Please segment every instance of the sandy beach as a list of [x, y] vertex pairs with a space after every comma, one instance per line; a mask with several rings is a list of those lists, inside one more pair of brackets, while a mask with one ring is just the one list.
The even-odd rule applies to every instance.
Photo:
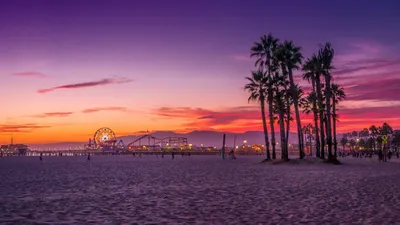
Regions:
[[45, 157], [43, 163], [36, 157], [10, 157], [0, 159], [0, 224], [7, 224], [242, 224], [400, 224], [400, 162], [378, 163], [376, 159], [343, 159], [344, 165], [338, 166], [322, 164], [296, 165], [269, 165], [259, 163], [263, 156], [241, 156], [236, 160], [222, 160], [216, 156], [187, 156], [182, 158], [179, 154], [173, 161], [169, 155], [163, 159], [152, 156], [137, 157], [129, 156], [94, 156], [88, 164], [85, 157]]

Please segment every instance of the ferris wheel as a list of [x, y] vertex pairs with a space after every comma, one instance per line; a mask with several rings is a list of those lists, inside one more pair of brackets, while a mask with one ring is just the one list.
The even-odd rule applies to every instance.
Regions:
[[95, 132], [94, 137], [93, 139], [96, 145], [100, 147], [104, 146], [109, 145], [116, 141], [115, 133], [109, 128], [105, 127], [99, 129]]

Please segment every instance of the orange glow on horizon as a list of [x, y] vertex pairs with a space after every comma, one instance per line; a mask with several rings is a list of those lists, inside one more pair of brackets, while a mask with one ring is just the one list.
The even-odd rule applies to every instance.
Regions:
[[[14, 132], [8, 131], [0, 133], [0, 143], [5, 144], [9, 144], [12, 136], [15, 143], [41, 144], [45, 143], [66, 142], [85, 142], [92, 137], [96, 130], [101, 127], [110, 127], [116, 133], [117, 137], [131, 135], [141, 135], [147, 130], [151, 132], [156, 131], [172, 131], [178, 133], [188, 133], [195, 130], [203, 130], [224, 132], [241, 133], [248, 131], [263, 131], [261, 120], [253, 119], [239, 119], [227, 124], [214, 125], [210, 126], [204, 126], [200, 124], [196, 127], [189, 128], [184, 125], [187, 118], [184, 120], [177, 118], [172, 119], [154, 118], [149, 119], [145, 117], [140, 120], [133, 120], [129, 122], [122, 120], [117, 120], [118, 116], [111, 120], [105, 121], [101, 123], [92, 123], [89, 121], [78, 124], [61, 123], [52, 125], [49, 123], [42, 123], [43, 125], [50, 124], [49, 127], [16, 131]], [[370, 121], [360, 120], [343, 119], [344, 122], [337, 122], [337, 133], [341, 133], [353, 131], [358, 131], [364, 128], [368, 128], [373, 124], [380, 127], [384, 121], [379, 119]], [[400, 127], [400, 122], [397, 118], [392, 120], [386, 120], [393, 128]], [[305, 125], [309, 123], [314, 124], [312, 119], [304, 118], [301, 124]], [[296, 132], [296, 122], [292, 121], [290, 131]], [[275, 124], [275, 132], [279, 132], [279, 125]], [[268, 130], [270, 133], [269, 121], [268, 121]], [[197, 117], [191, 119], [196, 121]], [[14, 128], [19, 127], [16, 124]], [[209, 125], [209, 122], [204, 123]], [[10, 123], [9, 126], [14, 125]]]

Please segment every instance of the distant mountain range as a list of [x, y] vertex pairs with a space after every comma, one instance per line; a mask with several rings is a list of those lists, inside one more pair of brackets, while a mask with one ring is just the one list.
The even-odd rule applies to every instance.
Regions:
[[[246, 140], [248, 144], [265, 144], [264, 135], [262, 131], [250, 131], [242, 133], [235, 133], [213, 131], [193, 131], [185, 134], [177, 133], [170, 131], [157, 131], [149, 134], [157, 138], [176, 137], [185, 137], [188, 139], [188, 143], [198, 146], [202, 144], [205, 146], [222, 146], [223, 133], [227, 134], [226, 135], [226, 146], [233, 146], [234, 142], [234, 138], [236, 135], [236, 145], [241, 145]], [[32, 148], [69, 148], [84, 147], [82, 146], [88, 142], [62, 142], [58, 143], [38, 144], [28, 144]], [[144, 135], [130, 135], [126, 136], [117, 137], [118, 140], [122, 140], [126, 146], [127, 145]], [[289, 143], [293, 144], [297, 143], [297, 133], [290, 132], [289, 137]], [[280, 134], [276, 132], [275, 137], [278, 142], [280, 142]]]

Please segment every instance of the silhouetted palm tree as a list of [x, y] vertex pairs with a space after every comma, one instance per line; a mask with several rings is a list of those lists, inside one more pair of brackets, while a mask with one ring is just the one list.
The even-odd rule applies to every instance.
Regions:
[[395, 132], [392, 140], [392, 144], [394, 147], [396, 152], [400, 151], [399, 150], [400, 144], [400, 132], [398, 131], [396, 132]]
[[328, 159], [332, 159], [333, 158], [332, 151], [332, 136], [331, 115], [331, 70], [334, 69], [332, 65], [332, 63], [334, 55], [334, 50], [331, 45], [330, 43], [326, 43], [324, 47], [319, 51], [319, 56], [322, 62], [322, 74], [324, 75], [325, 81], [325, 89], [326, 121], [327, 136], [328, 152]]
[[278, 44], [278, 39], [273, 37], [271, 33], [270, 34], [262, 36], [260, 42], [255, 42], [251, 50], [251, 57], [256, 57], [257, 59], [255, 66], [257, 66], [261, 69], [266, 71], [268, 79], [267, 86], [267, 97], [269, 116], [271, 131], [272, 153], [272, 158], [276, 160], [276, 145], [274, 123], [273, 107], [274, 83], [275, 81], [274, 74], [277, 68], [273, 64], [273, 54], [275, 51]]
[[[287, 117], [288, 120], [286, 140], [289, 140], [289, 138], [290, 122], [294, 121], [293, 120], [293, 117], [291, 117], [291, 107], [294, 103], [294, 101], [291, 95], [291, 91], [288, 91], [287, 96], [288, 96], [287, 107], [288, 111], [287, 112], [288, 116]], [[299, 100], [299, 107], [303, 106], [302, 105], [302, 102], [304, 98], [304, 93], [300, 86], [297, 84], [295, 84], [296, 95], [298, 100]], [[304, 139], [304, 137], [303, 132], [302, 133], [301, 137]], [[305, 142], [302, 139], [302, 141], [303, 146]], [[304, 146], [303, 147], [303, 157], [304, 155]], [[303, 130], [301, 128], [301, 131], [303, 131]]]
[[259, 43], [257, 42], [254, 43], [253, 47], [251, 47], [251, 57], [257, 57], [257, 59], [255, 65], [262, 69], [267, 69], [267, 74], [268, 76], [272, 76], [273, 72], [272, 65], [273, 62], [272, 55], [276, 48], [278, 44], [278, 39], [273, 37], [271, 33], [267, 36], [265, 35], [260, 38], [261, 39]]
[[[382, 136], [386, 136], [386, 138], [390, 138], [390, 135], [393, 134], [393, 129], [389, 124], [385, 122], [382, 126], [380, 130], [380, 132]], [[382, 137], [382, 141], [384, 152], [384, 160], [386, 161], [387, 154], [387, 150], [388, 146], [389, 148], [391, 147], [387, 144], [390, 143], [390, 140], [388, 140], [385, 142], [384, 143], [383, 139]]]
[[316, 92], [317, 106], [318, 111], [319, 115], [319, 120], [320, 124], [319, 128], [320, 134], [320, 144], [321, 142], [320, 148], [321, 158], [325, 158], [325, 138], [324, 117], [324, 111], [323, 94], [321, 84], [321, 76], [323, 72], [323, 67], [322, 69], [323, 64], [320, 56], [319, 55], [317, 56], [313, 56], [311, 62], [309, 63], [312, 63], [312, 68], [315, 75]]
[[[306, 96], [302, 96], [304, 97], [300, 98], [299, 105], [303, 110], [303, 114], [304, 113], [308, 115], [313, 111], [313, 102], [312, 97], [310, 94]], [[307, 144], [305, 140], [304, 142], [305, 143], [305, 148], [307, 148]], [[302, 130], [306, 129], [306, 126], [302, 127], [305, 128]], [[313, 128], [314, 130], [316, 129], [314, 128]], [[319, 157], [319, 152], [318, 155]], [[304, 135], [304, 132], [303, 133]]]
[[381, 134], [384, 135], [388, 135], [393, 133], [393, 129], [389, 124], [385, 122], [386, 123], [383, 123], [381, 130]]
[[274, 110], [278, 115], [280, 128], [281, 148], [281, 158], [284, 160], [289, 160], [288, 154], [287, 143], [285, 132], [285, 120], [284, 122], [285, 116], [286, 107], [285, 100], [285, 91], [278, 88], [274, 96]]
[[307, 109], [305, 110], [307, 114], [311, 112], [312, 110], [313, 114], [314, 124], [316, 144], [316, 156], [319, 157], [321, 156], [320, 153], [321, 146], [320, 139], [318, 123], [318, 110], [317, 103], [316, 82], [316, 77], [318, 62], [317, 56], [314, 54], [311, 58], [307, 59], [303, 67], [303, 71], [305, 71], [304, 76], [303, 74], [303, 79], [307, 80], [310, 82], [311, 80], [312, 88], [312, 92], [308, 94], [307, 100], [309, 104], [308, 105], [310, 110]]
[[333, 115], [332, 113], [333, 119], [333, 134], [334, 152], [334, 156], [337, 157], [337, 139], [336, 134], [337, 136], [336, 127], [336, 123], [338, 119], [337, 111], [336, 107], [338, 103], [346, 98], [346, 95], [343, 88], [337, 84], [333, 83], [332, 84], [332, 109]]
[[275, 130], [274, 125], [275, 121], [274, 116], [274, 111], [273, 107], [274, 102], [274, 98], [276, 91], [276, 83], [279, 82], [279, 77], [276, 75], [268, 77], [267, 86], [267, 98], [268, 106], [269, 116], [271, 131], [271, 136], [272, 154], [272, 158], [275, 159], [276, 159], [276, 147]]
[[293, 99], [295, 111], [298, 137], [299, 153], [300, 158], [304, 158], [304, 153], [303, 148], [304, 150], [301, 120], [300, 116], [299, 107], [299, 101], [297, 96], [296, 87], [294, 82], [293, 73], [294, 70], [298, 69], [301, 64], [303, 57], [300, 51], [302, 49], [296, 46], [290, 41], [285, 41], [284, 43], [279, 45], [277, 49], [277, 59], [283, 62], [287, 70], [290, 84], [290, 91]]
[[248, 99], [249, 103], [251, 101], [256, 101], [260, 102], [262, 119], [264, 134], [266, 149], [266, 159], [270, 161], [270, 149], [269, 142], [268, 131], [266, 123], [265, 108], [265, 101], [266, 81], [267, 79], [265, 73], [260, 70], [255, 72], [253, 70], [252, 75], [252, 77], [246, 77], [246, 78], [249, 82], [249, 83], [245, 85], [245, 90], [246, 90], [250, 93], [250, 97]]
[[348, 143], [347, 135], [348, 137], [347, 133], [346, 135], [345, 133], [340, 141], [343, 148], [343, 151], [345, 151], [346, 144]]
[[360, 140], [361, 139], [365, 141], [363, 142], [366, 142], [366, 138], [367, 139], [369, 135], [369, 131], [368, 128], [366, 128], [362, 129], [359, 133]]
[[352, 131], [351, 133], [351, 137], [354, 138], [356, 138], [358, 136], [358, 132], [356, 131]]
[[349, 142], [350, 147], [351, 151], [354, 151], [356, 148], [357, 144], [355, 140], [353, 139], [352, 138]]
[[373, 149], [375, 152], [376, 148], [376, 138], [378, 134], [378, 130], [376, 126], [374, 125], [372, 125], [369, 129], [371, 135], [373, 139]]
[[286, 147], [288, 150], [289, 135], [290, 127], [290, 123], [293, 119], [291, 115], [291, 107], [293, 103], [293, 100], [290, 93], [289, 88], [290, 84], [288, 80], [284, 80], [281, 84], [283, 88], [285, 101], [285, 109], [286, 107], [285, 116], [286, 130], [285, 137], [287, 141], [286, 144], [287, 145]]

